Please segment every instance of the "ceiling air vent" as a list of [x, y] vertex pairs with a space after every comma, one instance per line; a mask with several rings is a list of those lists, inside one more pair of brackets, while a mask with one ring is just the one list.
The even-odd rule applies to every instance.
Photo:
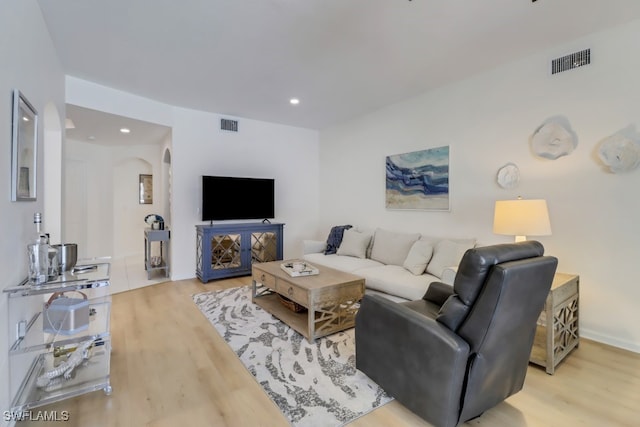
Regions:
[[553, 60], [551, 68], [551, 75], [555, 74], [576, 68], [590, 64], [591, 60], [590, 53], [590, 49], [585, 49], [585, 50], [573, 53]]
[[221, 130], [236, 132], [238, 132], [238, 122], [237, 120], [233, 120], [221, 118]]

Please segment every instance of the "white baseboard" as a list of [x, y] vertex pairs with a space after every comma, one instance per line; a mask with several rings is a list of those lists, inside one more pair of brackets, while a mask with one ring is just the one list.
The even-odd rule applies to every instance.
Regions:
[[612, 346], [631, 351], [636, 353], [640, 353], [640, 344], [624, 340], [619, 339], [590, 330], [582, 328], [580, 330], [580, 336], [595, 341]]

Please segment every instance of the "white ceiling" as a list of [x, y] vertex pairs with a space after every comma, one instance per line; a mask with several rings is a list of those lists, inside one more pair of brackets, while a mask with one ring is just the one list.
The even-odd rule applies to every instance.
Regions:
[[[121, 146], [158, 144], [164, 141], [165, 136], [172, 130], [168, 127], [163, 126], [121, 116], [93, 110], [73, 105], [67, 104], [66, 109], [67, 118], [71, 119], [75, 127], [71, 129], [66, 129], [66, 137], [69, 139], [101, 145], [114, 146]], [[120, 128], [130, 129], [130, 133], [121, 133]]]
[[[640, 17], [640, 1], [634, 0], [491, 0], [90, 0], [38, 0], [66, 74], [173, 105], [228, 115], [318, 129], [346, 120], [569, 40]], [[291, 106], [288, 101], [292, 96], [301, 99], [299, 106]]]

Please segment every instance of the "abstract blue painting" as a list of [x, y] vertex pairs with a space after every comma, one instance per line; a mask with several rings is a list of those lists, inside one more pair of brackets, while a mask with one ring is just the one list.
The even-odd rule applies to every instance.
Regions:
[[391, 209], [442, 210], [449, 210], [449, 146], [435, 148], [390, 156], [386, 157], [386, 208]]

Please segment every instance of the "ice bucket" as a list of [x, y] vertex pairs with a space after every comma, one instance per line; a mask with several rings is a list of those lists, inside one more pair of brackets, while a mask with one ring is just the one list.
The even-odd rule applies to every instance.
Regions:
[[77, 244], [73, 243], [66, 243], [64, 244], [59, 244], [52, 246], [58, 250], [59, 270], [61, 272], [65, 271], [69, 271], [76, 265], [77, 259]]

